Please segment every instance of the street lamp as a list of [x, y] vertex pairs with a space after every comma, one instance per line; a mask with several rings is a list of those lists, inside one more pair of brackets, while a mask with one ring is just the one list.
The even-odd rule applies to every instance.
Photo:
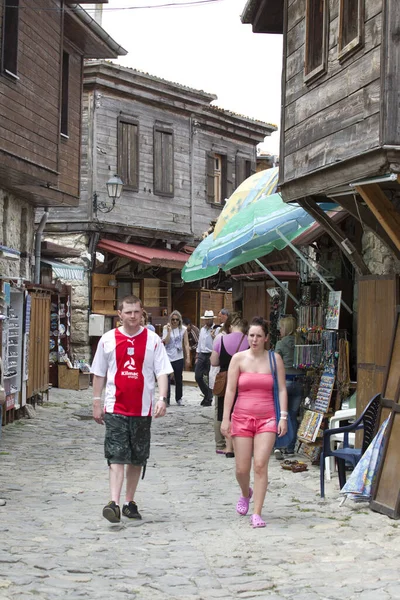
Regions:
[[112, 200], [111, 205], [103, 201], [98, 202], [98, 196], [97, 192], [93, 192], [93, 210], [96, 216], [98, 211], [103, 213], [107, 213], [111, 212], [114, 208], [116, 199], [120, 197], [122, 192], [123, 187], [123, 183], [120, 177], [116, 174], [108, 180], [106, 184], [107, 188], [108, 195]]

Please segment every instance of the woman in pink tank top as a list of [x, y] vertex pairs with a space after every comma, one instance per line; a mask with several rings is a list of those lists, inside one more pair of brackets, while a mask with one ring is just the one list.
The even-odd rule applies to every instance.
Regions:
[[[276, 423], [273, 392], [273, 377], [271, 373], [269, 360], [265, 345], [268, 339], [268, 327], [266, 321], [260, 317], [255, 317], [251, 323], [248, 335], [249, 349], [233, 356], [229, 366], [227, 388], [224, 401], [224, 410], [221, 431], [224, 436], [231, 435], [233, 439], [236, 463], [236, 477], [241, 489], [241, 494], [236, 509], [239, 514], [246, 515], [249, 509], [249, 504], [253, 494], [253, 490], [250, 486], [250, 473], [253, 456], [254, 485], [254, 507], [251, 522], [252, 527], [266, 527], [261, 515], [268, 484], [268, 462], [277, 436], [283, 436], [287, 430], [287, 396], [284, 365], [280, 355], [275, 354], [277, 369], [281, 415], [280, 421]], [[237, 392], [237, 397], [233, 411], [232, 410]]]

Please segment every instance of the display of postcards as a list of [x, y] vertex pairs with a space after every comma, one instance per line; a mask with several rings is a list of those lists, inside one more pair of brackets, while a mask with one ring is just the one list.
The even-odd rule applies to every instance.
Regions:
[[300, 424], [297, 435], [299, 439], [307, 441], [314, 442], [317, 437], [323, 418], [323, 414], [315, 411], [307, 410], [304, 414], [302, 421]]
[[302, 442], [297, 452], [301, 456], [307, 457], [314, 465], [319, 465], [320, 456], [322, 449], [320, 443], [308, 443]]
[[341, 291], [330, 291], [328, 298], [328, 304], [326, 312], [326, 329], [338, 329], [339, 325], [340, 310], [341, 304]]
[[325, 413], [328, 410], [334, 386], [335, 378], [335, 374], [330, 371], [324, 371], [321, 377], [320, 383], [316, 397], [314, 405], [314, 410]]

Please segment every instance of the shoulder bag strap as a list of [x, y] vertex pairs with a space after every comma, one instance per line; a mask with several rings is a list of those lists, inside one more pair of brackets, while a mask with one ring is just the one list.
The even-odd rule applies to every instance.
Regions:
[[245, 334], [243, 334], [241, 339], [235, 352], [235, 354], [238, 352], [243, 340], [245, 336]]
[[273, 351], [270, 350], [268, 353], [269, 354], [269, 358], [271, 373], [273, 376], [273, 380], [274, 400], [277, 423], [280, 419], [280, 412], [279, 393], [279, 389], [277, 377], [277, 369], [275, 356]]

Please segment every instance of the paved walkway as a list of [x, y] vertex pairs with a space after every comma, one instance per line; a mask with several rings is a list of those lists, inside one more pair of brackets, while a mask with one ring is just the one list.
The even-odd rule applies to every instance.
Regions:
[[327, 500], [322, 502], [319, 496], [318, 468], [296, 474], [282, 470], [275, 458], [271, 460], [269, 492], [263, 509], [268, 526], [257, 531], [249, 527], [249, 519], [235, 514], [238, 489], [234, 479], [233, 460], [215, 454], [212, 422], [213, 408], [200, 408], [197, 388], [185, 387], [186, 407], [172, 406], [165, 418], [154, 421], [152, 452], [145, 479], [140, 483], [137, 500], [144, 521], [111, 526], [101, 515], [102, 507], [108, 500], [108, 475], [102, 447], [104, 429], [90, 420], [77, 418], [74, 414], [91, 406], [91, 391], [77, 392], [53, 389], [49, 403], [37, 408], [35, 419], [19, 421], [5, 428], [0, 453], [0, 497], [6, 498], [8, 504], [0, 508], [0, 599], [76, 600], [84, 598], [106, 600], [190, 600], [264, 598], [270, 600], [286, 599], [381, 600], [400, 598], [399, 569], [399, 523], [348, 501], [339, 509], [336, 478], [327, 484]]

